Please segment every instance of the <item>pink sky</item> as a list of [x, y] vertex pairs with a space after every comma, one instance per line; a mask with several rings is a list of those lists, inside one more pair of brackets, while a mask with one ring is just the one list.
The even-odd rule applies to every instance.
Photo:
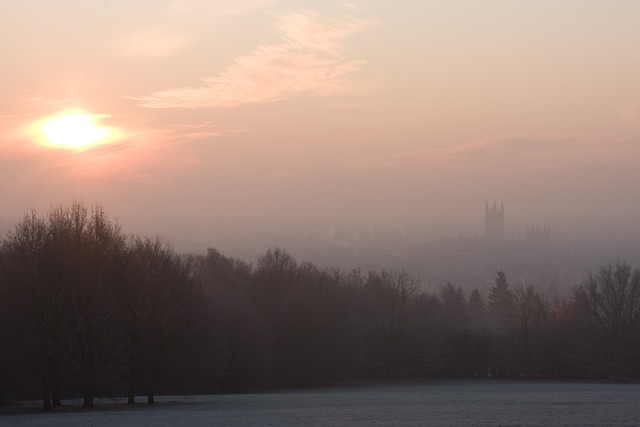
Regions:
[[[343, 217], [478, 221], [487, 200], [497, 199], [524, 222], [568, 223], [611, 222], [623, 227], [640, 228], [640, 2], [633, 0], [485, 1], [367, 0], [345, 2], [332, 0], [134, 1], [35, 0], [4, 2], [0, 15], [0, 217], [14, 218], [33, 206], [40, 210], [76, 199], [99, 203], [125, 223], [128, 218], [292, 218]], [[42, 146], [29, 130], [36, 122], [69, 110], [83, 110], [103, 126], [119, 131], [108, 143], [81, 151]]]

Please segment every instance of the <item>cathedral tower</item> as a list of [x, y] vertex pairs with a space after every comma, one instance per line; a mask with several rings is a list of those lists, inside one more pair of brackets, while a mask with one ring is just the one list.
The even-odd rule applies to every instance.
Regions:
[[502, 203], [499, 210], [497, 207], [495, 201], [490, 209], [488, 202], [485, 207], [485, 231], [484, 236], [487, 241], [500, 241], [504, 239], [504, 207]]

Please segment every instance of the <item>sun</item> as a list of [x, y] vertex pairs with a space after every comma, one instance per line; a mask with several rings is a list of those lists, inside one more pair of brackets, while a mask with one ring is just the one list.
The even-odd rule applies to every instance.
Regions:
[[38, 122], [31, 130], [36, 133], [38, 142], [42, 145], [54, 148], [60, 148], [79, 151], [83, 151], [113, 142], [117, 137], [119, 133], [116, 129], [106, 126], [100, 125], [100, 120], [109, 116], [102, 114], [92, 114], [81, 111], [68, 111], [58, 115], [44, 119]]

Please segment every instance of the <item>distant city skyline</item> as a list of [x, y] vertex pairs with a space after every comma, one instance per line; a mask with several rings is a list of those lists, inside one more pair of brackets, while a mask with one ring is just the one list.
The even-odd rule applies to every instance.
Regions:
[[[0, 217], [14, 220], [33, 207], [42, 212], [75, 199], [102, 205], [125, 226], [165, 235], [198, 234], [196, 224], [286, 223], [348, 218], [430, 224], [433, 235], [483, 233], [482, 206], [495, 199], [509, 207], [503, 237], [524, 235], [527, 225], [546, 224], [556, 232], [638, 233], [640, 229], [640, 35], [640, 1], [565, 0], [560, 2], [489, 0], [434, 1], [240, 0], [235, 2], [190, 0], [142, 0], [134, 2], [64, 0], [55, 2], [37, 0], [4, 2], [0, 23], [0, 117]], [[246, 232], [221, 225], [225, 232]]]

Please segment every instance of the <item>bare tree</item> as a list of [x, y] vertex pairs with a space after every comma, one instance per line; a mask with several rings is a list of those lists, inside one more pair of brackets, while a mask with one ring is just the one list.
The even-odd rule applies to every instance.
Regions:
[[533, 286], [524, 284], [523, 286], [517, 289], [514, 295], [514, 307], [516, 334], [519, 345], [520, 365], [521, 375], [531, 376], [540, 371], [540, 365], [542, 361], [541, 355], [544, 353], [544, 339], [548, 332], [548, 326], [550, 311], [549, 303], [535, 290]]
[[348, 369], [354, 369], [354, 350], [357, 332], [349, 308], [348, 295], [344, 293], [340, 283], [326, 271], [308, 262], [300, 263], [297, 272], [297, 286], [283, 300], [274, 316], [273, 331], [273, 365], [274, 379], [280, 384], [297, 386], [322, 384], [339, 377], [343, 378], [349, 374]]
[[3, 304], [5, 326], [8, 342], [18, 350], [22, 359], [26, 362], [28, 370], [36, 374], [40, 379], [42, 390], [43, 410], [49, 410], [60, 404], [59, 393], [59, 369], [61, 352], [60, 333], [61, 321], [60, 294], [59, 283], [52, 279], [50, 272], [52, 262], [51, 237], [45, 220], [37, 215], [35, 211], [28, 212], [13, 231], [9, 232], [3, 242], [0, 258], [0, 271], [2, 279], [1, 297]]
[[136, 238], [131, 246], [130, 255], [133, 273], [128, 282], [128, 289], [122, 289], [123, 293], [121, 299], [126, 302], [125, 344], [130, 386], [129, 391], [129, 403], [135, 403], [135, 391], [138, 386], [143, 388], [149, 404], [154, 404], [156, 386], [166, 376], [170, 366], [178, 360], [182, 352], [195, 341], [195, 337], [202, 332], [202, 316], [206, 301], [200, 286], [191, 276], [190, 269], [184, 258], [174, 252], [170, 246], [158, 239]]
[[484, 360], [478, 363], [478, 359], [483, 359], [486, 352], [486, 346], [480, 333], [471, 327], [477, 326], [470, 323], [469, 310], [470, 306], [465, 297], [464, 290], [448, 281], [440, 291], [440, 296], [442, 301], [443, 315], [440, 325], [443, 341], [443, 348], [445, 355], [444, 369], [448, 375], [459, 376], [470, 376], [475, 375], [484, 368], [480, 365], [487, 364]]
[[404, 272], [395, 273], [383, 271], [379, 273], [370, 272], [364, 289], [365, 317], [365, 329], [370, 366], [374, 373], [391, 378], [405, 375], [417, 369], [420, 356], [417, 352], [418, 348], [414, 339], [422, 333], [421, 329], [422, 325], [418, 323], [421, 318], [416, 310], [416, 305], [418, 294], [418, 283]]
[[280, 248], [269, 248], [266, 253], [258, 258], [257, 266], [254, 274], [255, 284], [254, 294], [258, 299], [260, 304], [264, 304], [268, 311], [273, 311], [281, 303], [283, 299], [293, 288], [297, 282], [297, 270], [298, 266], [297, 262], [287, 251]]
[[486, 323], [486, 315], [487, 309], [480, 292], [477, 288], [474, 288], [470, 294], [467, 303], [469, 319], [472, 328], [477, 329], [485, 327]]
[[217, 384], [219, 391], [266, 386], [271, 374], [271, 355], [268, 350], [271, 339], [269, 326], [265, 325], [264, 318], [250, 292], [253, 279], [253, 267], [249, 264], [223, 255], [215, 249], [209, 248], [206, 255], [193, 257], [192, 266], [195, 278], [203, 287], [211, 299], [209, 348], [205, 353], [206, 364], [211, 375], [208, 379]]
[[59, 387], [63, 361], [67, 369], [67, 378], [83, 391], [85, 408], [93, 406], [93, 397], [98, 387], [106, 382], [117, 351], [113, 309], [117, 306], [113, 298], [112, 285], [118, 278], [125, 240], [117, 223], [112, 222], [98, 205], [89, 211], [82, 203], [75, 202], [69, 207], [54, 207], [47, 217], [40, 217], [34, 212], [27, 214], [24, 219], [3, 241], [2, 272], [8, 284], [6, 291], [15, 311], [10, 317], [16, 323], [17, 341], [25, 356], [43, 383], [43, 407], [47, 409], [60, 404]]
[[111, 220], [101, 206], [94, 206], [89, 209], [80, 203], [74, 202], [69, 208], [59, 207], [50, 212], [48, 226], [55, 245], [55, 275], [61, 284], [61, 294], [65, 301], [66, 326], [68, 330], [67, 351], [74, 369], [70, 374], [70, 380], [83, 391], [84, 407], [93, 407], [95, 395], [99, 388], [113, 381], [113, 373], [117, 366], [118, 356], [121, 349], [118, 325], [118, 304], [114, 287], [124, 279], [126, 260], [126, 239], [117, 222]]
[[578, 313], [582, 322], [584, 336], [580, 344], [589, 358], [585, 358], [586, 365], [604, 366], [607, 374], [618, 380], [624, 379], [638, 364], [638, 332], [640, 328], [640, 271], [625, 263], [618, 262], [602, 265], [597, 273], [590, 274], [575, 292]]
[[466, 329], [468, 320], [467, 316], [467, 305], [465, 295], [463, 289], [454, 285], [449, 281], [440, 289], [440, 295], [443, 305], [443, 313], [446, 321], [457, 329]]

